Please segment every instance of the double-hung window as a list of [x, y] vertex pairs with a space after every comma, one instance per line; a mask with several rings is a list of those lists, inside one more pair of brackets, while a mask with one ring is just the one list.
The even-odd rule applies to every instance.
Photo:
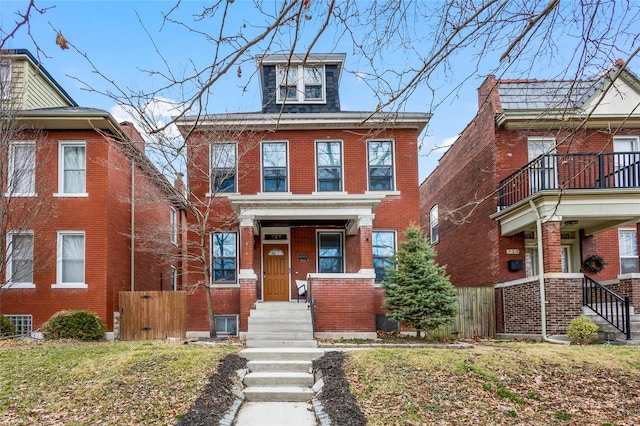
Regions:
[[393, 267], [392, 258], [394, 256], [396, 249], [396, 234], [392, 231], [373, 231], [372, 236], [373, 264], [375, 272], [375, 282], [378, 283], [382, 282], [386, 276], [386, 267]]
[[212, 272], [213, 284], [235, 284], [237, 281], [237, 234], [234, 232], [217, 232], [212, 234], [211, 240], [212, 248]]
[[323, 273], [342, 273], [344, 269], [343, 240], [343, 234], [339, 232], [318, 232], [318, 272]]
[[171, 207], [170, 214], [170, 239], [172, 244], [177, 245], [178, 243], [178, 230], [177, 211], [175, 208]]
[[7, 236], [7, 243], [6, 250], [7, 262], [6, 266], [7, 272], [7, 286], [14, 287], [28, 287], [33, 286], [34, 252], [33, 232], [9, 232]]
[[325, 97], [324, 70], [323, 66], [282, 65], [277, 67], [277, 103], [290, 102], [323, 102]]
[[288, 187], [287, 182], [287, 162], [287, 142], [264, 142], [262, 145], [262, 161], [263, 183], [263, 192], [286, 192]]
[[316, 146], [317, 178], [317, 191], [342, 191], [342, 144], [338, 141], [317, 141]]
[[58, 233], [57, 278], [57, 283], [59, 287], [86, 287], [85, 280], [85, 234], [81, 231], [63, 231]]
[[637, 236], [637, 230], [631, 229], [619, 229], [619, 242], [620, 264], [620, 272], [623, 274], [639, 272], [639, 262]]
[[374, 191], [394, 191], [394, 171], [393, 148], [392, 140], [375, 140], [367, 142], [368, 152], [368, 168], [369, 190]]
[[9, 147], [7, 193], [8, 196], [35, 196], [35, 177], [36, 155], [36, 146], [35, 142], [21, 142], [15, 141], [10, 143]]
[[5, 62], [0, 63], [0, 99], [5, 100], [10, 99], [11, 93], [12, 70], [11, 63]]
[[438, 222], [439, 218], [438, 209], [438, 205], [434, 205], [431, 209], [429, 214], [430, 222], [429, 221], [430, 229], [430, 242], [432, 245], [437, 243], [439, 240], [439, 226]]
[[236, 143], [213, 143], [210, 150], [211, 170], [211, 193], [232, 193], [236, 192], [237, 180], [237, 169], [236, 171], [237, 160]]
[[86, 195], [86, 144], [83, 142], [61, 142], [59, 146], [59, 193], [66, 195]]

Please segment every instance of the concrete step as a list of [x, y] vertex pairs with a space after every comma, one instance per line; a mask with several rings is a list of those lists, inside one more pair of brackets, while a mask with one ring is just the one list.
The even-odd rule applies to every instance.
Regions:
[[287, 372], [310, 373], [312, 370], [312, 365], [311, 361], [274, 361], [271, 360], [267, 361], [249, 361], [247, 364], [249, 371], [258, 373], [265, 372]]
[[255, 309], [259, 311], [278, 310], [303, 311], [309, 310], [306, 303], [286, 302], [263, 302], [261, 303], [256, 303]]
[[257, 318], [268, 318], [281, 320], [285, 321], [287, 320], [291, 321], [299, 319], [311, 318], [311, 313], [307, 310], [286, 310], [282, 311], [274, 310], [250, 310], [250, 317]]
[[[640, 319], [640, 314], [636, 314], [635, 312], [635, 308], [632, 306], [629, 307], [630, 315], [633, 318], [634, 315], [637, 315]], [[586, 306], [583, 306], [582, 309], [583, 309], [583, 313], [587, 312], [594, 312], [594, 311]], [[610, 303], [608, 308], [609, 310], [613, 310], [614, 309], [612, 305]], [[600, 309], [602, 310], [607, 309], [607, 307], [603, 305], [601, 305]]]
[[253, 319], [249, 316], [248, 331], [293, 331], [300, 330], [311, 331], [313, 328], [310, 319], [304, 319], [300, 321], [284, 321], [279, 319], [273, 320], [267, 318]]
[[287, 348], [251, 348], [240, 351], [238, 355], [250, 361], [312, 361], [321, 357], [325, 354], [322, 349], [312, 348], [301, 348], [289, 347]]
[[317, 342], [314, 340], [258, 340], [252, 339], [245, 342], [247, 348], [317, 348]]
[[258, 401], [265, 402], [304, 402], [310, 400], [314, 395], [313, 389], [302, 387], [248, 387], [243, 390], [246, 400], [250, 402], [254, 402]]
[[246, 337], [247, 341], [252, 340], [274, 340], [278, 341], [289, 340], [313, 341], [313, 334], [310, 330], [304, 331], [293, 332], [285, 331], [250, 331], [246, 333]]
[[288, 372], [250, 372], [244, 378], [243, 383], [248, 387], [312, 387], [314, 382], [314, 377], [311, 373]]

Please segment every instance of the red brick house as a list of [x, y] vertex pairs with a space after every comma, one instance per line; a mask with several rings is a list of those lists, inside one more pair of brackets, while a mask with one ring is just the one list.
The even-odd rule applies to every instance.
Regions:
[[156, 169], [144, 154], [144, 141], [129, 122], [120, 124], [106, 111], [79, 107], [27, 50], [3, 51], [0, 60], [0, 73], [3, 114], [2, 163], [3, 204], [1, 213], [3, 241], [2, 285], [0, 289], [0, 311], [17, 325], [19, 332], [34, 332], [58, 310], [86, 309], [97, 313], [107, 325], [109, 339], [114, 337], [114, 313], [118, 313], [118, 293], [127, 290], [174, 290], [178, 287], [181, 263], [139, 248], [139, 242], [131, 236], [147, 228], [162, 230], [166, 239], [179, 244], [178, 228], [181, 218], [180, 195]]
[[[479, 109], [476, 116], [440, 160], [438, 166], [419, 187], [423, 229], [429, 233], [440, 264], [446, 265], [453, 284], [460, 287], [494, 286], [496, 290], [497, 332], [507, 335], [564, 334], [569, 320], [581, 314], [583, 303], [591, 305], [593, 295], [606, 294], [594, 281], [640, 304], [640, 278], [638, 266], [638, 223], [640, 219], [640, 108], [640, 81], [619, 62], [599, 78], [586, 81], [498, 80], [490, 75], [478, 90]], [[541, 306], [540, 293], [545, 293], [546, 303]], [[603, 266], [594, 255], [604, 260]]]
[[[276, 301], [295, 301], [297, 296], [296, 280], [307, 282], [313, 305], [315, 337], [358, 336], [375, 337], [377, 315], [383, 315], [381, 281], [385, 264], [393, 253], [403, 230], [411, 223], [419, 223], [417, 140], [431, 116], [425, 113], [395, 113], [344, 111], [340, 108], [339, 86], [345, 54], [316, 54], [310, 56], [266, 55], [258, 58], [263, 107], [260, 112], [206, 115], [182, 118], [177, 126], [187, 138], [188, 156], [188, 184], [190, 197], [202, 200], [202, 209], [212, 208], [208, 221], [210, 257], [214, 311], [223, 324], [218, 331], [223, 333], [246, 332], [249, 312], [255, 304]], [[189, 297], [188, 329], [196, 334], [208, 331], [205, 300], [201, 288]], [[201, 280], [197, 273], [189, 273], [187, 286]]]

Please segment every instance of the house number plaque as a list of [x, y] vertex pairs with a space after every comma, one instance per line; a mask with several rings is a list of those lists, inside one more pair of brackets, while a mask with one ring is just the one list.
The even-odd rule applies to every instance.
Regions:
[[512, 255], [516, 255], [520, 253], [520, 250], [518, 249], [507, 249], [506, 252], [507, 254]]

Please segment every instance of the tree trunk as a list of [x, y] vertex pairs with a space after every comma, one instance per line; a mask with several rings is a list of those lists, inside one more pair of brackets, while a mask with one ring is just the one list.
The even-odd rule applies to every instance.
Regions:
[[205, 288], [205, 295], [207, 306], [207, 316], [209, 328], [209, 338], [216, 338], [217, 336], [216, 328], [215, 323], [215, 315], [212, 302], [211, 291], [211, 286], [208, 284], [204, 286]]

